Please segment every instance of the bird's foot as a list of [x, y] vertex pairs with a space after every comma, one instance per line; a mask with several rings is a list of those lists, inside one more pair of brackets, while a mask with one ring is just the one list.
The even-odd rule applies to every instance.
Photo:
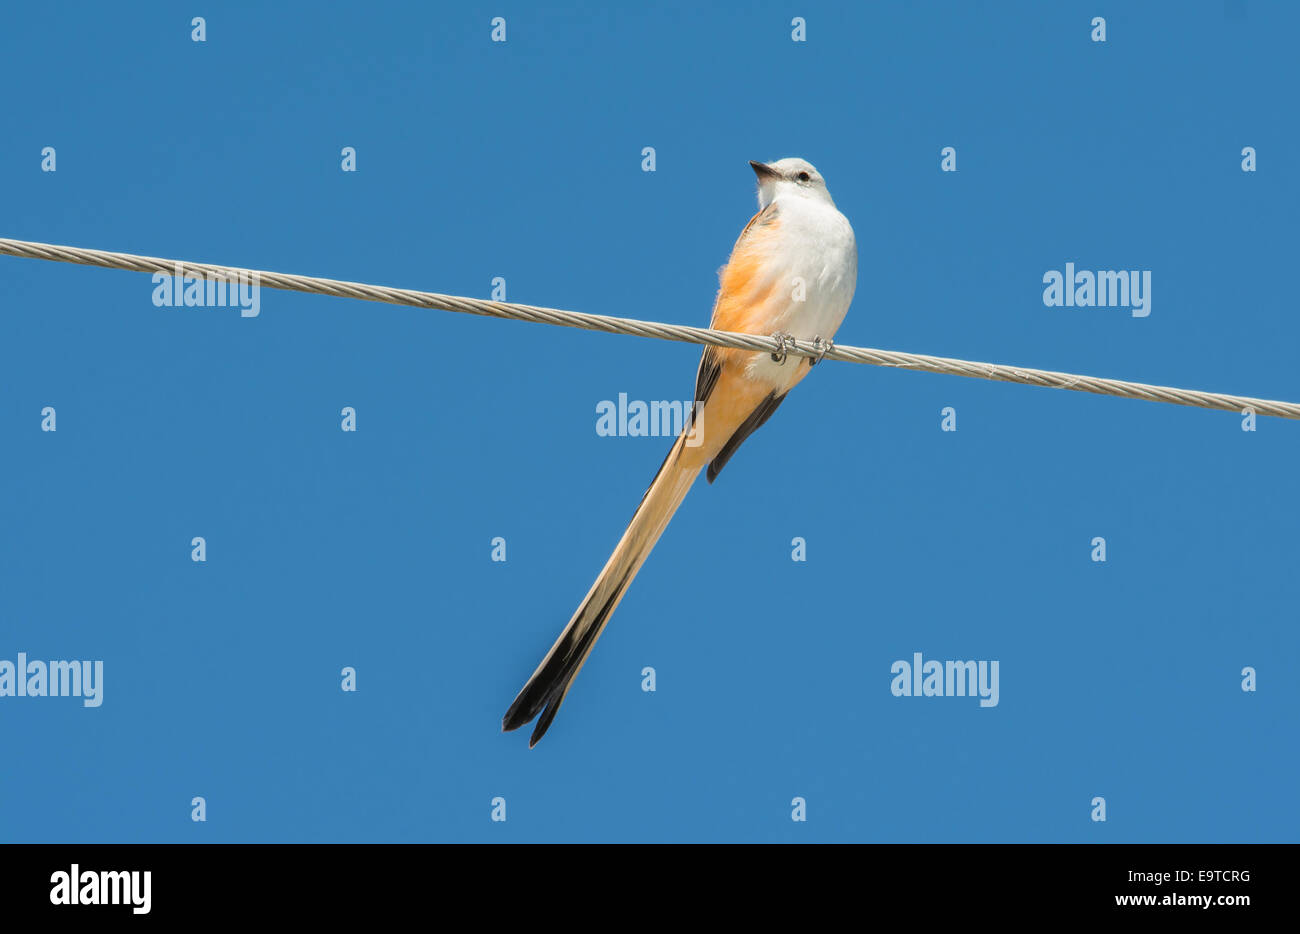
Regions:
[[787, 356], [787, 348], [788, 344], [792, 344], [794, 340], [793, 336], [786, 332], [782, 331], [778, 331], [771, 335], [773, 339], [777, 341], [779, 349], [771, 354], [772, 361], [780, 365], [785, 363]]
[[818, 350], [817, 356], [808, 358], [810, 368], [821, 362], [827, 352], [833, 348], [833, 342], [829, 340], [824, 340], [819, 336], [813, 336], [812, 343], [814, 348]]

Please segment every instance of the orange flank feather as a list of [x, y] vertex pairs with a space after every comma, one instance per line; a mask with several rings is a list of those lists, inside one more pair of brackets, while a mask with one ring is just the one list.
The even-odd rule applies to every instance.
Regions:
[[[770, 323], [770, 314], [765, 314], [767, 303], [774, 298], [780, 283], [772, 273], [774, 264], [769, 261], [776, 250], [780, 222], [776, 211], [770, 208], [755, 214], [738, 239], [728, 262], [720, 273], [720, 289], [713, 312], [711, 328], [746, 333], [763, 333], [763, 328]], [[743, 355], [746, 351], [732, 351]]]
[[[773, 273], [772, 253], [776, 250], [781, 221], [773, 206], [753, 216], [738, 238], [728, 262], [719, 273], [720, 286], [710, 325], [717, 330], [770, 335], [782, 309], [773, 306], [784, 298], [782, 283]], [[746, 373], [753, 351], [712, 347], [707, 352], [721, 365], [717, 380], [708, 393], [700, 412], [694, 446], [685, 446], [680, 455], [682, 465], [700, 469], [714, 459], [737, 430], [769, 394], [772, 387], [750, 378]]]

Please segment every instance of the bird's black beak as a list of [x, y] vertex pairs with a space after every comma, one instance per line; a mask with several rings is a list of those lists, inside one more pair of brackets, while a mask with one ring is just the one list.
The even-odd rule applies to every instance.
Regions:
[[779, 172], [767, 164], [750, 160], [749, 163], [760, 180], [780, 178], [781, 176]]

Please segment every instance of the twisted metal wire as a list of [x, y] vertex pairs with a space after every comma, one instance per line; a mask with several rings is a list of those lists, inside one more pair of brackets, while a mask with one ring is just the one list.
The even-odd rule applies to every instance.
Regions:
[[456, 296], [315, 277], [183, 261], [0, 238], [0, 254], [134, 271], [175, 275], [178, 267], [188, 276], [254, 277], [256, 283], [270, 288], [541, 323], [682, 342], [907, 369], [1238, 412], [1252, 411], [1256, 414], [1300, 420], [1300, 403], [1295, 403], [1185, 389], [1051, 371], [861, 347], [818, 344], [807, 341], [739, 333]]

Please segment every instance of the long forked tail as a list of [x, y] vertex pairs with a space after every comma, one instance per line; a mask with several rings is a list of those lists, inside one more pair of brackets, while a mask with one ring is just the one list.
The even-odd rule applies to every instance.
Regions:
[[503, 719], [503, 730], [511, 731], [533, 720], [541, 711], [541, 716], [530, 738], [530, 747], [535, 746], [550, 726], [572, 683], [620, 600], [689, 490], [701, 468], [690, 455], [683, 457], [686, 436], [684, 432], [674, 445], [641, 501], [625, 532], [591, 589], [558, 639], [511, 705]]

